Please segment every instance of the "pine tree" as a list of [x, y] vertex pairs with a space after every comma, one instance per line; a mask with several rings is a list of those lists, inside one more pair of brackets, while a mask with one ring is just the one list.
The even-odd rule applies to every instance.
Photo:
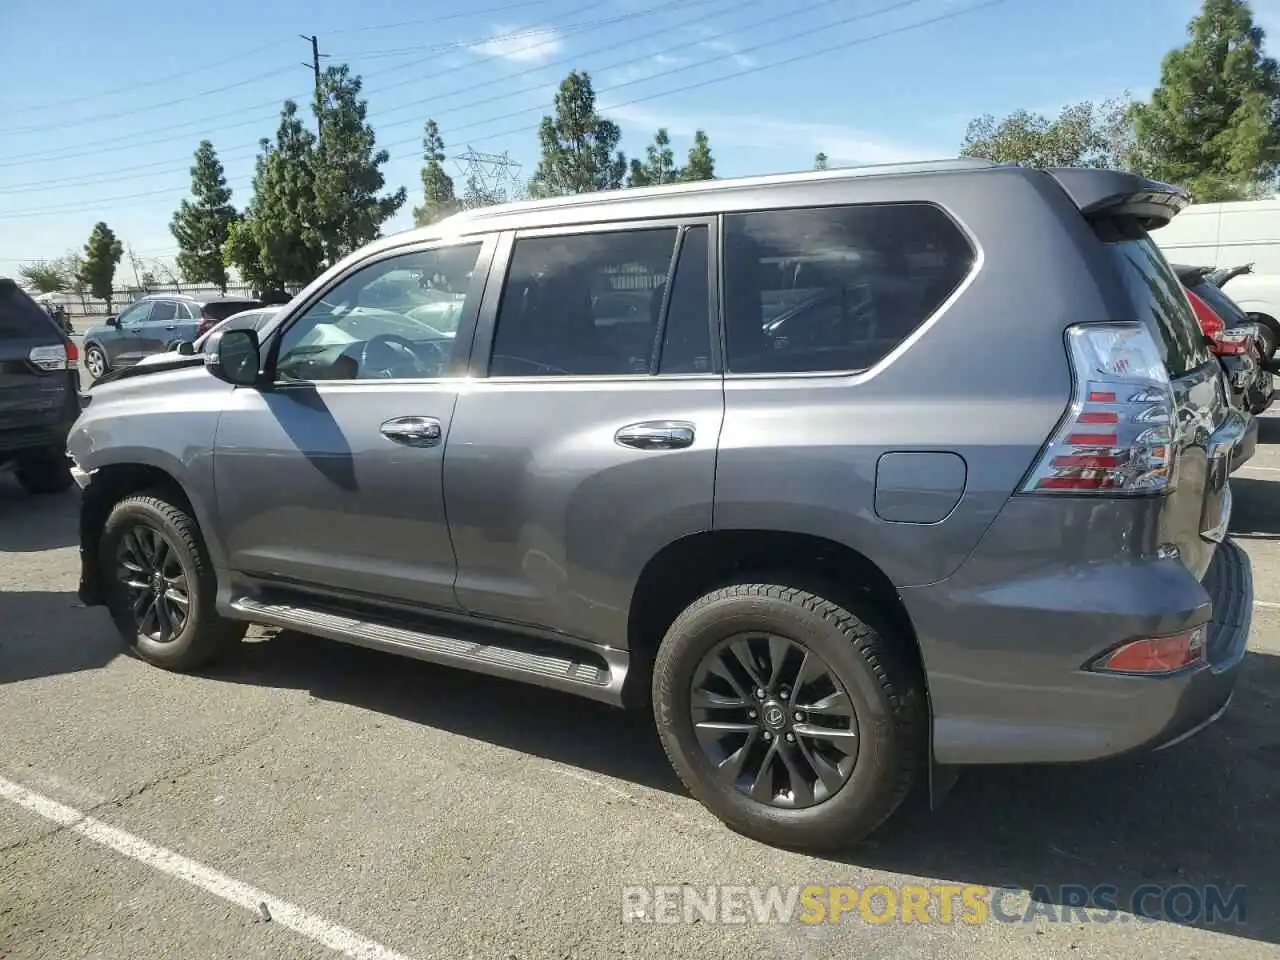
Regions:
[[109, 312], [111, 311], [115, 271], [124, 253], [124, 246], [105, 222], [98, 222], [94, 227], [84, 249], [83, 258], [79, 266], [79, 278], [92, 296], [105, 301]]
[[630, 172], [627, 179], [627, 186], [634, 187], [666, 184], [679, 180], [681, 172], [676, 166], [667, 128], [660, 128], [655, 135], [654, 140], [647, 148], [645, 162], [634, 158], [630, 164]]
[[1189, 23], [1187, 44], [1165, 55], [1160, 82], [1148, 103], [1134, 108], [1138, 158], [1145, 174], [1189, 188], [1201, 203], [1246, 198], [1274, 183], [1280, 163], [1280, 76], [1276, 61], [1263, 55], [1264, 32], [1254, 23], [1250, 5], [1242, 0], [1205, 0], [1200, 13]]
[[703, 130], [696, 130], [695, 135], [695, 142], [688, 154], [687, 161], [680, 174], [680, 180], [687, 181], [711, 180], [715, 178], [713, 158], [707, 135]]
[[178, 244], [177, 264], [184, 277], [192, 283], [206, 282], [215, 284], [225, 294], [229, 275], [221, 253], [237, 214], [230, 201], [232, 194], [228, 187], [223, 167], [211, 142], [204, 139], [195, 153], [195, 165], [191, 168], [193, 201], [184, 200], [171, 220], [170, 230]]
[[424, 200], [422, 207], [415, 207], [413, 212], [415, 226], [425, 226], [453, 214], [458, 208], [453, 180], [444, 169], [445, 156], [443, 141], [435, 120], [430, 119], [425, 122], [423, 143], [424, 151], [424, 165], [421, 172]]
[[540, 126], [541, 160], [529, 187], [535, 196], [555, 196], [620, 188], [627, 169], [626, 159], [620, 151], [614, 153], [622, 133], [616, 124], [599, 116], [590, 76], [585, 72], [572, 71], [560, 85], [554, 99], [555, 117], [544, 116]]
[[328, 261], [332, 263], [378, 237], [383, 224], [397, 212], [407, 199], [407, 192], [403, 186], [389, 194], [379, 195], [386, 183], [381, 167], [389, 160], [389, 151], [375, 149], [375, 133], [366, 120], [368, 102], [360, 98], [363, 81], [345, 65], [330, 66], [322, 76], [314, 109], [322, 131], [313, 154], [315, 208], [322, 248]]

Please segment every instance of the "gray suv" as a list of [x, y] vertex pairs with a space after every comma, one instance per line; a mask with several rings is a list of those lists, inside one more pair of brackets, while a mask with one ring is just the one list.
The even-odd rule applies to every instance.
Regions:
[[872, 832], [919, 782], [938, 795], [965, 764], [1085, 761], [1170, 744], [1206, 726], [1226, 708], [1246, 646], [1252, 590], [1249, 560], [1227, 537], [1231, 470], [1252, 454], [1257, 425], [1232, 407], [1176, 276], [1148, 237], [1189, 202], [1179, 189], [1113, 171], [1031, 169], [952, 161], [636, 189], [487, 208], [376, 242], [326, 271], [262, 330], [216, 331], [203, 354], [97, 386], [68, 443], [82, 491], [82, 601], [105, 606], [138, 656], [165, 669], [190, 670], [234, 646], [252, 621], [553, 688], [613, 704], [648, 705], [671, 763], [693, 795], [736, 831], [789, 848], [839, 847]]

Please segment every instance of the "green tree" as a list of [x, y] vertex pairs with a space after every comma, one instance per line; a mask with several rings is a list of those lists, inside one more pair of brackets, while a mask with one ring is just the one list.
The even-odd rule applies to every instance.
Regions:
[[1188, 43], [1164, 56], [1160, 85], [1154, 90], [1150, 102], [1133, 108], [1138, 151], [1145, 174], [1189, 188], [1200, 202], [1209, 202], [1247, 198], [1274, 184], [1280, 162], [1280, 80], [1276, 61], [1263, 55], [1264, 32], [1254, 23], [1250, 5], [1242, 0], [1205, 0], [1200, 13], [1187, 25]]
[[322, 132], [312, 156], [314, 171], [314, 205], [321, 244], [325, 257], [332, 263], [377, 238], [383, 224], [401, 208], [408, 198], [404, 186], [389, 194], [379, 195], [386, 183], [381, 167], [389, 160], [389, 151], [375, 149], [375, 132], [366, 121], [367, 101], [361, 99], [362, 81], [344, 64], [329, 67], [322, 76], [314, 109]]
[[114, 277], [116, 269], [124, 253], [124, 246], [105, 222], [98, 222], [93, 228], [84, 250], [83, 260], [80, 266], [80, 278], [92, 296], [105, 301], [109, 313], [112, 306]]
[[87, 314], [89, 310], [88, 301], [88, 288], [83, 278], [83, 268], [84, 258], [79, 250], [71, 249], [58, 261], [67, 279], [67, 289], [79, 299], [83, 313]]
[[261, 140], [253, 182], [253, 195], [244, 215], [244, 223], [235, 225], [223, 247], [224, 261], [235, 267], [243, 280], [264, 291], [279, 292], [288, 284], [304, 284], [315, 278], [324, 267], [325, 253], [315, 186], [316, 137], [304, 127], [294, 102], [285, 100], [275, 141]]
[[436, 121], [429, 119], [425, 122], [423, 143], [424, 165], [421, 172], [424, 200], [423, 206], [413, 208], [414, 226], [425, 226], [449, 216], [458, 209], [453, 179], [449, 176], [444, 167], [446, 158], [443, 141]]
[[694, 146], [689, 150], [686, 163], [680, 173], [680, 179], [684, 181], [692, 181], [709, 180], [715, 178], [713, 158], [707, 135], [703, 130], [695, 131]]
[[960, 151], [961, 156], [1033, 167], [1085, 167], [1126, 169], [1132, 164], [1132, 141], [1129, 117], [1131, 102], [1127, 96], [1098, 103], [1084, 101], [1065, 107], [1055, 119], [1020, 109], [999, 120], [988, 113], [969, 122]]
[[632, 187], [659, 185], [679, 181], [681, 172], [674, 162], [674, 153], [671, 147], [669, 134], [666, 128], [660, 128], [656, 133], [653, 141], [646, 149], [646, 160], [631, 159], [630, 170], [627, 179], [627, 186]]
[[19, 274], [28, 286], [38, 294], [47, 294], [65, 292], [69, 287], [69, 278], [65, 264], [57, 261], [49, 262], [42, 261], [20, 266]]
[[530, 183], [530, 192], [537, 196], [556, 196], [620, 188], [627, 169], [626, 157], [616, 148], [622, 136], [618, 125], [603, 118], [597, 113], [595, 93], [588, 72], [572, 71], [560, 85], [554, 99], [555, 116], [544, 116], [540, 127], [541, 161]]
[[191, 283], [213, 283], [225, 294], [228, 281], [227, 268], [222, 256], [222, 248], [228, 238], [231, 225], [237, 217], [222, 165], [211, 142], [203, 139], [195, 153], [195, 161], [191, 171], [193, 200], [183, 200], [170, 222], [170, 230], [178, 245], [177, 264], [184, 277]]
[[815, 155], [814, 162], [814, 170], [818, 171], [827, 170], [828, 168], [828, 158], [825, 152], [820, 152]]

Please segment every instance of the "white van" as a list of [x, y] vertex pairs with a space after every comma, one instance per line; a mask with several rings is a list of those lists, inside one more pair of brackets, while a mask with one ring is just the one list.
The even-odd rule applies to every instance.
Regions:
[[1267, 346], [1272, 352], [1280, 343], [1280, 197], [1260, 200], [1191, 205], [1166, 227], [1152, 233], [1152, 238], [1171, 263], [1228, 268], [1252, 264], [1252, 272], [1235, 276], [1224, 284], [1223, 289], [1251, 318], [1265, 326], [1270, 333]]

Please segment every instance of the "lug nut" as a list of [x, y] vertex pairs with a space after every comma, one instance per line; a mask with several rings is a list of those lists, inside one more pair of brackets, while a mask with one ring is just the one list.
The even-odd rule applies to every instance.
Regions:
[[753, 710], [749, 710], [749, 718], [754, 720], [758, 717], [757, 711]]
[[774, 735], [769, 731], [766, 730], [763, 735], [764, 739], [767, 741], [771, 741]]
[[784, 689], [779, 692], [780, 699], [787, 700], [789, 696], [789, 690]]
[[786, 735], [786, 741], [794, 743], [796, 739], [794, 733], [788, 732]]
[[803, 723], [805, 720], [805, 716], [803, 712], [798, 711], [794, 714], [794, 718], [796, 722]]
[[766, 691], [762, 688], [757, 688], [755, 692], [756, 698], [763, 700], [766, 695]]

